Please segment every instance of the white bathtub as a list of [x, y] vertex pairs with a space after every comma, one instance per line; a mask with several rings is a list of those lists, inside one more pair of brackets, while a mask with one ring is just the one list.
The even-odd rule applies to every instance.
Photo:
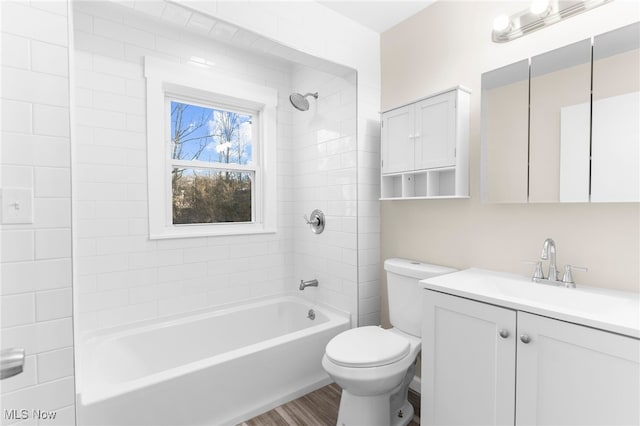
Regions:
[[[82, 340], [79, 346], [77, 392], [78, 425], [220, 425], [235, 424], [330, 382], [320, 363], [326, 345], [333, 336], [349, 328], [349, 318], [326, 308], [314, 305], [299, 298], [285, 296], [159, 321], [145, 323], [139, 327], [96, 332]], [[309, 308], [315, 311], [315, 320], [307, 318]]]

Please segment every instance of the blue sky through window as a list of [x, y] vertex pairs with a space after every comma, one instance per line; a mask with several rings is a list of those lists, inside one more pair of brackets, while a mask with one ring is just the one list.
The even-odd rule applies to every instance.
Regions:
[[252, 115], [244, 114], [220, 109], [210, 108], [175, 101], [171, 101], [171, 158], [182, 160], [196, 160], [210, 162], [242, 164], [250, 164], [252, 160]]

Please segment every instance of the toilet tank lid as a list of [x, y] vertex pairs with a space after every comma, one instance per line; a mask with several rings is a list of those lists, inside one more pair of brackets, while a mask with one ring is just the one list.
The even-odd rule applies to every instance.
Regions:
[[434, 276], [455, 272], [458, 270], [456, 269], [445, 266], [432, 264], [413, 260], [398, 258], [392, 258], [385, 260], [384, 267], [387, 272], [391, 272], [400, 275], [420, 279], [428, 278]]

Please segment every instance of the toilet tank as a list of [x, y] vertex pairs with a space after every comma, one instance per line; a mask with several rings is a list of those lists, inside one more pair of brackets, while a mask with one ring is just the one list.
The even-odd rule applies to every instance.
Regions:
[[422, 293], [423, 289], [418, 282], [423, 279], [456, 271], [456, 269], [444, 266], [397, 258], [386, 259], [384, 265], [387, 277], [387, 284], [388, 302], [390, 322], [395, 328], [412, 335], [421, 337], [422, 303]]

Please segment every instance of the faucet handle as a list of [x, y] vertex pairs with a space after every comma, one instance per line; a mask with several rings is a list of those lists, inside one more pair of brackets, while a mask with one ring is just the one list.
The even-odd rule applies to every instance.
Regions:
[[565, 285], [567, 287], [575, 288], [575, 283], [573, 279], [572, 272], [572, 270], [579, 270], [587, 272], [589, 268], [583, 267], [579, 267], [568, 264], [564, 266], [564, 272], [563, 276], [562, 281]]
[[540, 260], [536, 261], [522, 261], [523, 263], [535, 265], [535, 269], [533, 274], [531, 278], [532, 281], [537, 282], [545, 279], [542, 267], [542, 262], [543, 261]]

